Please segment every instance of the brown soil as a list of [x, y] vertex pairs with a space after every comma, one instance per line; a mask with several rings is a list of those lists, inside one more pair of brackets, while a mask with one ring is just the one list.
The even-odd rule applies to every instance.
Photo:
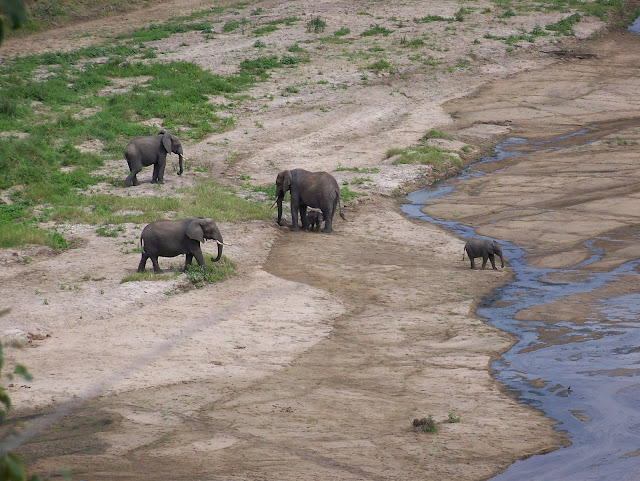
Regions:
[[[62, 420], [19, 448], [33, 473], [46, 475], [70, 468], [79, 479], [485, 479], [507, 468], [514, 460], [557, 447], [564, 439], [540, 413], [518, 403], [489, 376], [489, 362], [510, 346], [512, 339], [473, 316], [477, 301], [510, 278], [510, 271], [470, 271], [461, 258], [463, 243], [439, 228], [405, 218], [390, 193], [408, 183], [424, 183], [439, 174], [423, 166], [399, 166], [383, 159], [386, 148], [410, 146], [432, 127], [449, 131], [457, 138], [446, 145], [474, 144], [476, 153], [506, 134], [545, 139], [592, 123], [636, 116], [638, 80], [620, 42], [638, 42], [618, 34], [590, 42], [573, 39], [564, 46], [597, 53], [594, 59], [544, 54], [551, 46], [537, 43], [506, 54], [504, 44], [482, 42], [471, 71], [427, 71], [406, 61], [406, 54], [398, 55], [398, 73], [360, 80], [362, 64], [348, 62], [337, 45], [313, 53], [311, 63], [278, 72], [250, 92], [253, 98], [235, 108], [236, 129], [187, 147], [191, 163], [208, 166], [216, 179], [232, 185], [245, 173], [257, 184], [272, 183], [278, 170], [295, 167], [331, 171], [339, 166], [380, 168], [363, 187], [371, 195], [346, 207], [347, 223], [337, 218], [332, 235], [291, 231], [272, 222], [218, 223], [229, 245], [224, 252], [238, 264], [239, 275], [223, 283], [183, 292], [180, 280], [120, 284], [120, 279], [137, 267], [138, 255], [128, 251], [130, 243], [140, 232], [133, 224], [117, 239], [96, 236], [94, 226], [63, 225], [75, 248], [59, 253], [37, 247], [2, 251], [1, 290], [13, 311], [1, 321], [8, 361], [26, 363], [35, 376], [34, 382], [10, 385], [16, 422], [36, 413], [48, 413], [75, 400], [77, 407]], [[603, 141], [587, 146], [588, 158], [607, 163], [605, 179], [628, 202], [623, 214], [613, 214], [586, 171], [603, 168], [585, 165], [584, 155], [565, 155], [567, 176], [544, 177], [545, 161], [518, 164], [490, 176], [486, 186], [460, 187], [453, 196], [432, 206], [433, 213], [479, 225], [480, 232], [529, 246], [537, 264], [566, 262], [581, 257], [580, 239], [633, 223], [632, 160], [637, 157], [638, 145], [618, 146], [615, 136], [637, 139], [635, 124], [625, 124]], [[356, 37], [377, 18], [405, 18], [409, 38], [427, 27], [409, 21], [428, 14], [423, 5], [390, 2], [366, 4], [370, 15], [358, 15], [362, 4], [302, 1], [252, 3], [272, 18], [321, 16], [332, 27], [349, 26], [360, 50], [376, 44], [395, 50], [399, 36], [365, 41]], [[161, 58], [190, 60], [223, 74], [251, 53], [255, 38], [238, 33], [207, 42], [192, 32], [159, 42]], [[102, 22], [97, 34], [92, 23], [73, 27], [79, 38], [69, 43], [67, 30], [46, 32], [27, 40], [9, 40], [2, 50], [11, 55], [100, 41], [106, 33], [139, 26], [143, 12], [129, 23], [121, 17]], [[309, 37], [302, 24], [295, 31], [280, 29], [264, 39], [274, 51]], [[479, 31], [459, 29], [457, 40], [437, 56], [444, 62], [455, 62]], [[567, 207], [556, 223], [508, 213], [532, 205], [545, 210]], [[168, 174], [163, 190], [167, 195], [205, 175], [190, 171], [180, 178]], [[435, 435], [412, 429], [412, 420], [432, 415], [438, 424]], [[110, 187], [114, 193], [144, 195], [152, 192], [147, 180], [134, 191]], [[584, 38], [601, 27], [600, 22], [579, 23], [578, 36]], [[285, 86], [300, 84], [301, 79], [310, 79], [297, 95], [283, 96]], [[578, 211], [567, 199], [579, 194], [591, 211]], [[453, 16], [459, 3], [440, 4], [438, 14]], [[104, 168], [126, 172], [123, 159], [112, 159]], [[547, 16], [516, 19], [529, 27], [547, 20]], [[583, 218], [579, 233], [567, 229], [567, 219]], [[488, 16], [478, 20], [491, 29], [506, 28]], [[336, 171], [338, 182], [351, 181], [359, 174]], [[170, 2], [196, 10], [208, 2]], [[630, 238], [619, 256], [636, 255]], [[460, 423], [446, 423], [448, 412], [461, 417]], [[585, 175], [580, 184], [562, 180]], [[428, 26], [444, 35], [446, 25]], [[233, 153], [237, 162], [224, 162]]]

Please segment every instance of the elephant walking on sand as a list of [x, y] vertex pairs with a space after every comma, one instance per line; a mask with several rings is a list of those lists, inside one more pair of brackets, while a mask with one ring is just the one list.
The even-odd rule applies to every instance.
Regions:
[[216, 258], [211, 258], [212, 262], [217, 262], [222, 256], [223, 240], [220, 232], [216, 224], [212, 219], [204, 218], [188, 218], [180, 220], [161, 220], [148, 224], [143, 230], [140, 236], [142, 255], [137, 271], [144, 273], [147, 259], [151, 259], [155, 273], [161, 273], [157, 257], [173, 257], [186, 253], [185, 269], [191, 264], [194, 256], [201, 267], [205, 265], [200, 243], [208, 239], [214, 239], [218, 245], [218, 253]]
[[307, 217], [307, 207], [320, 208], [324, 217], [325, 225], [323, 232], [328, 233], [332, 232], [332, 222], [334, 214], [337, 208], [341, 217], [345, 219], [340, 201], [340, 189], [337, 182], [333, 176], [326, 172], [311, 172], [299, 169], [286, 170], [279, 173], [276, 179], [276, 201], [278, 208], [278, 224], [281, 225], [282, 213], [282, 202], [287, 191], [291, 193], [292, 232], [299, 230], [298, 221], [298, 213], [300, 215], [303, 230], [309, 228], [309, 221]]
[[124, 155], [130, 169], [130, 173], [125, 180], [125, 186], [140, 185], [136, 175], [141, 171], [144, 166], [154, 165], [151, 183], [164, 184], [164, 173], [166, 165], [166, 158], [168, 153], [176, 153], [179, 157], [179, 170], [178, 175], [182, 175], [183, 171], [183, 149], [180, 140], [175, 136], [162, 129], [157, 135], [138, 137], [130, 141], [125, 148]]
[[466, 252], [470, 260], [471, 265], [471, 269], [475, 269], [475, 265], [474, 258], [483, 257], [482, 269], [484, 270], [488, 259], [489, 261], [490, 259], [493, 270], [497, 269], [495, 265], [495, 255], [499, 256], [501, 260], [501, 267], [504, 268], [504, 263], [501, 246], [494, 240], [482, 239], [475, 238], [468, 241], [464, 247], [463, 256], [464, 261], [464, 252]]

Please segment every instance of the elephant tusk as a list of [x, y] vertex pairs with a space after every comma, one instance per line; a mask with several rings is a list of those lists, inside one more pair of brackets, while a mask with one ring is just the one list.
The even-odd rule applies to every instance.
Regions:
[[271, 206], [270, 209], [274, 208], [278, 201], [278, 200], [277, 198]]
[[229, 245], [228, 244], [224, 244], [224, 243], [219, 241], [219, 240], [216, 239], [216, 243], [223, 246]]

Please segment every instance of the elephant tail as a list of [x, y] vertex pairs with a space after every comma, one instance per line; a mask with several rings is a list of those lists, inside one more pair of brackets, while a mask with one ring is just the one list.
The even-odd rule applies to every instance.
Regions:
[[466, 247], [467, 246], [463, 247], [463, 255], [462, 259], [464, 262], [465, 257]]
[[[342, 204], [340, 198], [340, 193], [338, 190], [338, 194], [336, 199], [337, 205], [339, 209], [339, 214], [342, 219], [346, 221], [346, 219], [343, 213], [342, 208]], [[335, 207], [334, 210], [335, 212]]]
[[142, 233], [140, 235], [139, 244], [140, 242], [141, 253], [144, 254], [144, 249]]

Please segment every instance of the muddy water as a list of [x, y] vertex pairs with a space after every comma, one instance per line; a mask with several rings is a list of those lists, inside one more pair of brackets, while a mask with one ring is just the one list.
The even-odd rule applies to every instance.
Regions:
[[[630, 232], [596, 236], [583, 243], [589, 254], [586, 259], [569, 266], [556, 268], [540, 268], [528, 263], [527, 252], [513, 243], [502, 241], [504, 253], [514, 274], [513, 280], [482, 302], [477, 313], [494, 326], [513, 334], [519, 341], [493, 365], [496, 379], [518, 394], [519, 400], [541, 410], [558, 422], [556, 428], [568, 434], [571, 444], [549, 453], [517, 462], [494, 480], [640, 480], [640, 325], [639, 258], [619, 262], [611, 269], [600, 268], [608, 243], [624, 242], [623, 236], [640, 240], [640, 232], [632, 228]], [[422, 211], [425, 206], [452, 193], [462, 184], [481, 181], [487, 170], [495, 177], [508, 170], [510, 157], [518, 156], [518, 162], [525, 162], [530, 154], [542, 151], [551, 152], [588, 144], [608, 130], [585, 128], [561, 137], [534, 142], [519, 138], [510, 138], [496, 147], [495, 156], [483, 159], [451, 182], [412, 193], [402, 209], [407, 215], [441, 225], [462, 238], [478, 237], [472, 227], [456, 222], [435, 219]], [[490, 275], [490, 270], [485, 272], [472, 274]], [[488, 166], [497, 162], [499, 169]]]

